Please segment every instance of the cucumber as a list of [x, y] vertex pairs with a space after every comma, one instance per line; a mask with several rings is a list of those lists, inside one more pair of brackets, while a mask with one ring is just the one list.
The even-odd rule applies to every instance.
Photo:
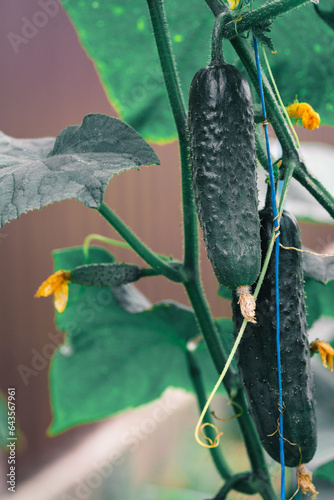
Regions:
[[250, 286], [257, 278], [260, 271], [261, 258], [260, 225], [258, 213], [258, 196], [256, 180], [256, 160], [254, 115], [250, 87], [244, 75], [235, 67], [222, 61], [209, 65], [199, 70], [193, 78], [190, 89], [188, 123], [192, 180], [198, 215], [209, 258], [219, 283], [233, 290], [241, 286]]
[[[280, 307], [281, 363], [283, 398], [285, 406], [283, 421], [283, 435], [287, 440], [300, 446], [292, 446], [285, 441], [284, 446], [286, 465], [290, 467], [298, 466], [300, 462], [307, 463], [312, 459], [316, 450], [317, 442], [313, 376], [310, 364], [310, 353], [307, 330], [302, 261], [301, 253], [293, 250], [280, 249], [279, 276]], [[279, 417], [278, 404], [279, 399], [276, 342], [275, 277], [275, 259], [272, 255], [257, 301], [257, 324], [248, 323], [237, 352], [237, 359], [253, 419], [257, 428], [260, 439], [265, 449], [274, 460], [280, 462], [278, 432], [271, 436], [277, 429], [277, 421]], [[287, 247], [301, 248], [300, 231], [296, 220], [292, 214], [284, 210], [280, 225], [280, 242]], [[266, 209], [260, 212], [261, 224], [262, 254], [265, 258], [273, 228], [272, 210]], [[232, 303], [236, 336], [243, 320], [237, 305], [237, 298], [235, 294]]]
[[120, 286], [120, 285], [136, 281], [141, 277], [143, 273], [142, 269], [135, 265], [124, 263], [103, 263], [99, 264], [92, 264], [80, 266], [77, 267], [71, 271], [71, 281], [84, 286], [104, 286], [108, 287], [113, 286]]

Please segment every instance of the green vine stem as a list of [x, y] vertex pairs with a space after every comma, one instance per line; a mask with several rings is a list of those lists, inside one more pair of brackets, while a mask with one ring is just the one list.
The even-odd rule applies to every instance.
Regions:
[[152, 268], [141, 268], [142, 273], [141, 277], [143, 278], [146, 277], [159, 276], [162, 274]]
[[294, 176], [297, 181], [309, 191], [318, 202], [323, 206], [334, 220], [334, 198], [326, 189], [319, 180], [316, 179], [308, 170], [305, 164], [302, 162], [299, 166], [294, 172]]
[[[202, 411], [206, 403], [206, 395], [202, 379], [201, 371], [192, 352], [187, 351], [187, 360], [189, 373], [192, 380], [197, 399], [200, 412]], [[224, 480], [228, 481], [233, 477], [233, 473], [226, 461], [219, 447], [209, 449], [214, 463], [218, 472]], [[234, 489], [245, 494], [253, 494], [257, 492], [250, 480], [250, 473], [245, 474], [245, 481], [240, 481], [240, 484], [236, 485]], [[215, 439], [215, 434], [209, 426], [206, 431], [208, 436], [213, 440]], [[205, 418], [205, 422], [213, 424], [210, 411], [207, 411]]]
[[274, 78], [271, 69], [266, 53], [264, 46], [263, 49], [263, 55], [271, 81], [272, 84], [276, 94], [276, 96], [283, 111], [286, 119], [288, 123], [295, 140], [297, 148], [301, 147], [300, 146], [299, 139], [287, 111], [286, 107], [285, 107], [281, 97]]
[[198, 228], [197, 217], [192, 185], [188, 151], [187, 115], [180, 84], [178, 77], [176, 65], [173, 55], [164, 7], [163, 0], [147, 0], [150, 15], [157, 47], [166, 87], [175, 122], [177, 129], [179, 140], [181, 163], [182, 189], [183, 218], [184, 236], [184, 267], [186, 271], [195, 272], [198, 274]]
[[224, 61], [222, 49], [222, 31], [226, 22], [230, 16], [230, 15], [226, 13], [221, 13], [216, 19], [212, 33], [211, 42], [211, 60], [210, 64], [222, 64]]
[[249, 478], [249, 473], [241, 473], [232, 476], [228, 479], [224, 485], [218, 493], [214, 498], [213, 500], [224, 500], [226, 499], [229, 492], [233, 489], [239, 491], [238, 484], [248, 480]]
[[[238, 22], [238, 34], [250, 29], [260, 23], [266, 20], [273, 21], [278, 16], [310, 2], [310, 0], [271, 0], [256, 9], [246, 13], [242, 14], [241, 18]], [[223, 30], [223, 34], [224, 38], [231, 39], [236, 36], [236, 29], [235, 20], [232, 20], [226, 24]], [[214, 7], [216, 12], [216, 4]], [[217, 13], [213, 12], [217, 15]]]
[[115, 229], [136, 252], [141, 258], [160, 274], [165, 276], [172, 281], [177, 282], [183, 282], [183, 276], [180, 271], [170, 266], [148, 248], [126, 225], [105, 203], [102, 203], [98, 210], [99, 212]]

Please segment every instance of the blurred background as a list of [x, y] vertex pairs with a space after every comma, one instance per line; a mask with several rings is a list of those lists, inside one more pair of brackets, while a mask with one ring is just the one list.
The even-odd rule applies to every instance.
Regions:
[[[172, 498], [169, 488], [194, 488], [190, 498], [204, 498], [205, 494], [213, 494], [221, 485], [207, 452], [193, 444], [192, 433], [197, 417], [197, 408], [193, 396], [174, 390], [166, 395], [172, 409], [163, 423], [159, 423], [130, 449], [120, 437], [132, 426], [141, 425], [152, 415], [153, 405], [104, 422], [79, 427], [53, 438], [46, 437], [46, 430], [51, 420], [48, 387], [47, 362], [25, 381], [20, 375], [18, 366], [32, 367], [47, 344], [51, 344], [49, 354], [57, 346], [53, 307], [51, 299], [35, 299], [34, 295], [40, 283], [52, 273], [52, 249], [81, 245], [88, 234], [95, 233], [118, 239], [117, 235], [98, 214], [74, 200], [69, 200], [23, 215], [0, 230], [0, 315], [1, 319], [0, 354], [0, 388], [5, 394], [8, 387], [16, 387], [17, 415], [22, 437], [19, 449], [17, 474], [18, 498], [23, 500], [54, 499], [157, 499], [157, 489], [161, 487], [161, 498]], [[79, 43], [75, 30], [60, 5], [56, 14], [15, 52], [8, 33], [20, 33], [25, 19], [31, 20], [40, 9], [39, 2], [34, 0], [2, 0], [0, 6], [0, 62], [1, 66], [0, 95], [1, 108], [0, 129], [8, 135], [19, 138], [55, 136], [68, 125], [80, 124], [86, 113], [103, 113], [117, 117], [116, 112], [108, 101], [93, 64]], [[109, 185], [105, 201], [135, 232], [138, 236], [157, 252], [182, 258], [182, 233], [178, 147], [175, 142], [163, 146], [152, 144], [161, 161], [161, 165], [116, 176]], [[306, 159], [324, 176], [329, 165], [333, 165], [334, 132], [327, 126], [311, 133], [298, 127], [298, 132]], [[318, 252], [334, 252], [334, 227], [320, 209], [319, 225], [301, 221], [302, 243]], [[162, 278], [150, 278], [139, 283], [138, 287], [153, 303], [170, 298], [188, 305], [187, 299], [181, 287]], [[217, 285], [202, 244], [202, 276], [209, 303], [215, 316], [231, 317], [230, 303], [217, 297]], [[248, 466], [240, 462], [242, 445], [238, 441], [238, 431], [232, 422], [225, 444], [228, 458], [241, 470]], [[314, 213], [318, 208], [300, 187], [295, 185], [296, 198], [291, 195], [290, 202], [296, 214]], [[139, 263], [132, 252], [117, 248], [111, 248], [118, 259]], [[1, 466], [2, 478], [0, 491], [6, 499], [6, 456], [3, 452]], [[221, 401], [221, 412], [228, 412]], [[321, 151], [315, 143], [326, 145]], [[237, 494], [232, 498], [243, 498]]]

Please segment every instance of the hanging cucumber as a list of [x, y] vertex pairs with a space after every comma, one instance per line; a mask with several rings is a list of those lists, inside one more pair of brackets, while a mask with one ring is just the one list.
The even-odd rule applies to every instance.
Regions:
[[259, 275], [261, 259], [260, 226], [258, 211], [258, 196], [256, 180], [256, 160], [254, 115], [250, 88], [247, 79], [237, 68], [224, 62], [221, 52], [216, 50], [209, 65], [199, 70], [195, 75], [190, 86], [188, 123], [189, 133], [192, 180], [199, 221], [202, 228], [208, 255], [219, 283], [233, 290], [243, 287], [239, 292], [246, 292], [248, 286], [252, 285]]
[[[310, 351], [307, 336], [305, 300], [301, 252], [281, 249], [279, 267], [281, 358], [281, 369], [284, 407], [283, 418], [283, 437], [293, 445], [284, 440], [285, 461], [287, 466], [294, 467], [312, 460], [317, 445], [313, 377], [310, 364]], [[257, 325], [248, 324], [237, 352], [238, 362], [253, 418], [263, 446], [273, 459], [280, 463], [278, 423], [279, 412], [278, 405], [279, 400], [276, 341], [275, 282], [275, 259], [272, 255], [257, 301]], [[280, 223], [280, 242], [286, 247], [301, 248], [300, 231], [296, 220], [291, 213], [284, 211]], [[272, 211], [267, 208], [260, 212], [261, 224], [262, 254], [265, 258], [273, 228]], [[236, 334], [239, 330], [242, 320], [237, 303], [237, 297], [233, 297], [233, 316]]]

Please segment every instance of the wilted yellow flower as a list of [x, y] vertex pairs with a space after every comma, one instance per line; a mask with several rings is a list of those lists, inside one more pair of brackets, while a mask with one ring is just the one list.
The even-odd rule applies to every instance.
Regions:
[[63, 312], [66, 306], [68, 298], [68, 284], [70, 280], [70, 271], [60, 270], [50, 276], [47, 280], [42, 283], [36, 293], [35, 297], [46, 297], [54, 293], [55, 301], [54, 305], [58, 312]]
[[307, 103], [302, 103], [296, 102], [286, 107], [287, 111], [290, 118], [302, 119], [302, 123], [304, 127], [311, 131], [316, 128], [319, 128], [320, 120], [320, 115]]
[[312, 494], [311, 498], [314, 499], [318, 493], [315, 488], [315, 487], [312, 482], [312, 474], [308, 471], [306, 469], [304, 464], [302, 464], [297, 467], [297, 481], [298, 489], [300, 489], [304, 494], [308, 493], [312, 493]]
[[323, 341], [318, 340], [314, 341], [310, 344], [310, 350], [312, 355], [316, 352], [319, 352], [323, 366], [326, 368], [327, 368], [327, 366], [329, 371], [333, 371], [333, 364], [334, 350], [331, 346], [331, 345]]
[[236, 7], [237, 7], [238, 4], [240, 0], [228, 0], [229, 5], [232, 10]]

